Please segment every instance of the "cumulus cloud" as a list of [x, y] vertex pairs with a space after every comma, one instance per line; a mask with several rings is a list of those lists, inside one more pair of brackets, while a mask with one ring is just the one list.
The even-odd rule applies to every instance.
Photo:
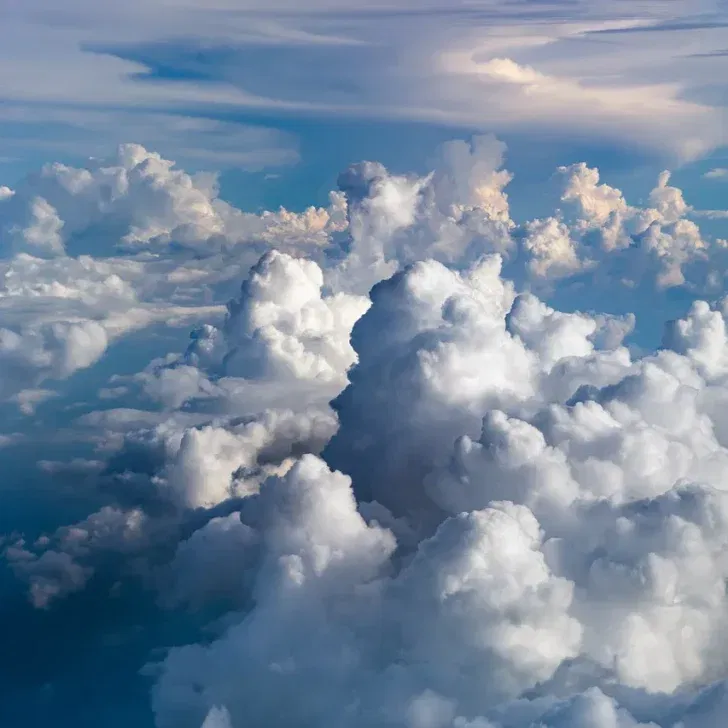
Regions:
[[330, 237], [346, 225], [345, 201], [340, 193], [332, 193], [330, 208], [311, 208], [299, 214], [283, 210], [256, 215], [242, 212], [219, 199], [214, 175], [187, 175], [172, 163], [136, 144], [121, 145], [115, 159], [90, 161], [85, 169], [52, 164], [29, 176], [0, 198], [0, 275], [0, 309], [3, 313], [2, 350], [3, 391], [9, 397], [24, 389], [37, 388], [43, 381], [63, 379], [95, 363], [113, 341], [159, 322], [178, 322], [186, 327], [194, 318], [206, 319], [224, 309], [208, 305], [215, 299], [221, 302], [215, 288], [238, 276], [238, 281], [264, 252], [272, 248], [316, 255], [332, 242]]
[[[115, 249], [171, 243], [196, 248], [209, 244], [226, 245], [256, 235], [265, 238], [271, 228], [310, 236], [315, 242], [316, 234], [326, 227], [330, 217], [325, 211], [312, 209], [299, 216], [284, 211], [259, 215], [245, 214], [219, 199], [215, 176], [203, 173], [189, 175], [169, 161], [137, 144], [124, 144], [119, 147], [115, 158], [89, 160], [87, 168], [74, 168], [59, 164], [50, 164], [21, 181], [13, 192], [1, 200], [0, 217], [6, 246], [18, 252], [26, 252], [45, 257], [63, 254], [68, 248], [89, 254], [110, 255]], [[113, 232], [107, 242], [93, 234], [94, 227], [102, 224]]]
[[142, 387], [147, 396], [172, 409], [192, 400], [209, 399], [227, 411], [255, 411], [255, 401], [290, 407], [293, 400], [323, 406], [346, 385], [348, 368], [355, 362], [356, 355], [349, 342], [351, 328], [369, 306], [368, 298], [343, 292], [325, 294], [323, 270], [314, 262], [273, 250], [264, 255], [250, 271], [238, 297], [228, 302], [226, 318], [220, 328], [206, 324], [192, 332], [189, 345], [183, 355], [164, 358], [152, 363], [134, 378]]
[[202, 728], [230, 728], [231, 724], [230, 721], [229, 714], [225, 708], [220, 708], [214, 707], [208, 714], [203, 724]]
[[342, 293], [322, 298], [324, 279], [321, 269], [309, 260], [298, 260], [272, 250], [260, 260], [245, 283], [241, 298], [230, 305], [230, 314], [223, 329], [230, 346], [223, 363], [225, 373], [232, 376], [333, 380], [340, 379], [354, 362], [356, 356], [348, 341], [349, 331], [369, 305], [367, 299]]
[[339, 188], [345, 194], [348, 205], [348, 238], [345, 258], [327, 274], [330, 284], [339, 289], [367, 292], [373, 284], [395, 272], [400, 265], [429, 257], [451, 263], [476, 258], [486, 251], [504, 252], [514, 247], [510, 233], [515, 224], [511, 221], [507, 195], [504, 190], [512, 176], [503, 168], [505, 145], [491, 136], [478, 136], [470, 143], [455, 141], [443, 145], [433, 173], [423, 178], [392, 175], [380, 164], [368, 162], [352, 166], [339, 176]]
[[[34, 417], [67, 400], [48, 384], [108, 359], [109, 342], [163, 320], [193, 329], [177, 350], [157, 350], [140, 371], [107, 376], [96, 405], [66, 411], [66, 424], [53, 434], [83, 451], [61, 459], [46, 453], [36, 463], [43, 478], [71, 480], [89, 508], [37, 533], [8, 533], [3, 554], [33, 606], [50, 615], [90, 593], [102, 607], [132, 585], [151, 613], [192, 625], [183, 635], [158, 637], [134, 665], [152, 679], [152, 707], [158, 728], [239, 728], [262, 725], [418, 728], [714, 728], [725, 710], [728, 432], [728, 302], [713, 295], [725, 277], [725, 245], [704, 235], [690, 217], [695, 211], [665, 171], [658, 178], [645, 207], [636, 207], [584, 163], [559, 169], [562, 210], [524, 223], [511, 219], [503, 146], [491, 136], [444, 146], [426, 176], [397, 174], [369, 161], [346, 169], [327, 209], [247, 215], [220, 200], [211, 178], [194, 178], [138, 147], [123, 148], [116, 160], [83, 170], [49, 167], [5, 199], [3, 329], [0, 345], [4, 397]], [[673, 321], [655, 323], [654, 309], [671, 291], [692, 300]], [[647, 325], [664, 329], [659, 349], [635, 346], [636, 327], [648, 314]], [[42, 196], [62, 224], [35, 228], [28, 221]], [[581, 305], [561, 311], [554, 301], [564, 289], [581, 295]], [[622, 305], [602, 311], [605, 294], [636, 305], [636, 317]], [[89, 247], [106, 225], [108, 250]], [[4, 453], [21, 441], [6, 432]]]
[[208, 426], [164, 434], [164, 446], [168, 459], [163, 473], [155, 480], [158, 487], [171, 490], [170, 497], [192, 507], [216, 505], [234, 495], [246, 495], [254, 490], [257, 482], [268, 473], [286, 465], [286, 460], [299, 452], [314, 452], [321, 449], [335, 428], [334, 420], [328, 413], [310, 412], [298, 414], [286, 412], [267, 411], [261, 420], [255, 420], [227, 428]]
[[562, 199], [567, 205], [566, 218], [570, 226], [570, 239], [566, 239], [556, 220], [551, 223], [551, 234], [557, 242], [551, 244], [552, 249], [558, 249], [565, 262], [558, 261], [563, 269], [564, 264], [579, 271], [574, 257], [589, 270], [598, 262], [599, 268], [632, 287], [648, 283], [662, 289], [686, 284], [686, 270], [690, 270], [690, 285], [705, 290], [716, 290], [716, 271], [709, 269], [708, 260], [722, 260], [724, 244], [722, 240], [708, 241], [703, 237], [699, 228], [689, 217], [700, 213], [687, 204], [681, 190], [670, 185], [670, 173], [663, 170], [649, 196], [649, 207], [639, 208], [629, 205], [620, 191], [600, 181], [598, 171], [582, 163], [559, 169], [564, 181]]
[[[669, 328], [664, 351], [635, 360], [615, 340], [600, 349], [593, 340], [603, 321], [576, 314], [561, 314], [533, 299], [507, 295], [495, 261], [464, 278], [435, 263], [416, 265], [374, 289], [371, 307], [354, 329], [353, 342], [360, 356], [347, 391], [336, 404], [342, 424], [324, 457], [352, 475], [352, 482], [309, 455], [285, 475], [266, 482], [241, 510], [230, 522], [240, 532], [255, 606], [211, 645], [177, 648], [163, 661], [154, 699], [159, 726], [197, 725], [213, 705], [225, 704], [233, 723], [285, 720], [291, 724], [372, 725], [582, 726], [710, 724], [719, 708], [705, 708], [702, 692], [676, 698], [688, 686], [708, 685], [724, 675], [726, 506], [723, 485], [728, 459], [702, 394], [720, 374], [727, 325], [721, 313], [702, 304]], [[463, 433], [449, 459], [444, 447], [457, 429], [468, 432], [476, 410], [484, 415], [479, 440]], [[499, 363], [487, 347], [473, 349], [478, 329], [511, 354]], [[479, 389], [466, 369], [450, 366], [447, 377], [437, 378], [437, 365], [466, 363], [485, 375]], [[377, 500], [384, 509], [356, 509], [356, 499]], [[315, 653], [301, 634], [320, 635]], [[380, 370], [407, 378], [389, 385]], [[366, 324], [384, 335], [369, 344]], [[401, 398], [376, 420], [395, 391]], [[512, 365], [519, 355], [530, 366], [524, 371]]]

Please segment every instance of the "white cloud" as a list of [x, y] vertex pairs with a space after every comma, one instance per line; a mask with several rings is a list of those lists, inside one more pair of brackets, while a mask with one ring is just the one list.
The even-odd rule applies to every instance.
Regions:
[[535, 277], [554, 278], [571, 275], [580, 271], [589, 262], [579, 260], [575, 242], [571, 238], [571, 233], [568, 227], [562, 221], [552, 217], [542, 220], [529, 221], [526, 225], [526, 235], [523, 241], [524, 249], [531, 258], [528, 265], [531, 272]]
[[369, 302], [365, 298], [342, 293], [322, 298], [323, 272], [315, 263], [307, 260], [297, 260], [272, 250], [260, 260], [244, 285], [241, 299], [230, 304], [230, 314], [225, 323], [224, 332], [229, 348], [223, 363], [225, 373], [231, 376], [284, 379], [290, 377], [297, 379], [342, 380], [357, 357], [347, 340], [352, 326], [368, 308]]
[[[342, 419], [336, 460], [351, 470], [359, 498], [375, 497], [424, 531], [391, 562], [392, 536], [370, 531], [350, 509], [354, 504], [350, 482], [308, 455], [284, 477], [271, 479], [242, 509], [239, 517], [256, 535], [239, 526], [237, 514], [228, 521], [245, 536], [242, 548], [257, 605], [211, 645], [177, 648], [164, 661], [154, 700], [159, 725], [197, 725], [211, 705], [226, 704], [234, 721], [287, 719], [288, 723], [430, 725], [527, 726], [640, 725], [631, 714], [692, 718], [704, 698], [699, 692], [678, 704], [668, 694], [725, 675], [725, 540], [728, 529], [724, 482], [728, 452], [717, 440], [703, 392], [722, 379], [726, 324], [722, 315], [702, 305], [672, 329], [670, 349], [639, 360], [588, 344], [601, 322], [581, 315], [560, 314], [531, 299], [514, 307], [479, 269], [464, 280], [431, 263], [428, 278], [418, 266], [376, 290], [368, 317], [381, 323], [379, 347], [360, 331], [353, 336], [360, 360], [339, 409]], [[425, 352], [392, 360], [403, 339], [432, 348], [433, 332], [425, 336], [412, 323], [429, 319], [443, 304], [421, 298], [440, 289], [440, 301], [454, 288], [462, 298], [449, 298], [446, 310], [462, 311], [469, 295], [472, 307], [503, 323], [492, 336], [512, 336], [532, 360], [531, 391], [505, 386], [489, 365], [490, 384], [514, 415], [499, 412], [467, 386], [467, 371], [453, 369], [438, 389], [415, 373], [434, 362]], [[411, 369], [416, 388], [399, 387], [400, 401], [375, 420], [383, 405], [371, 400], [383, 383], [374, 377], [371, 356], [394, 369]], [[438, 465], [438, 447], [449, 442], [443, 422], [468, 430], [472, 408], [486, 413], [479, 442], [462, 437], [449, 464]], [[448, 343], [464, 360], [472, 340], [449, 333]], [[469, 326], [467, 316], [453, 317], [444, 328]], [[316, 652], [301, 636], [315, 631], [320, 636]], [[556, 370], [572, 387], [550, 388]], [[567, 699], [548, 696], [568, 685], [575, 694]], [[417, 499], [406, 493], [422, 478]], [[615, 683], [647, 695], [615, 691]], [[694, 725], [712, 725], [709, 711]], [[378, 546], [361, 546], [359, 539], [372, 539]], [[530, 689], [532, 698], [513, 700]], [[239, 574], [225, 583], [241, 585]]]
[[[188, 175], [138, 146], [122, 147], [117, 158], [78, 169], [49, 165], [0, 203], [3, 237], [0, 360], [4, 397], [40, 421], [61, 413], [75, 393], [50, 384], [101, 361], [109, 368], [96, 411], [83, 394], [48, 441], [80, 448], [64, 460], [37, 447], [42, 478], [64, 478], [89, 504], [88, 513], [37, 538], [15, 534], [4, 542], [5, 557], [36, 607], [49, 610], [79, 591], [132, 583], [146, 588], [161, 610], [189, 610], [190, 625], [216, 618], [215, 628], [155, 656], [153, 707], [158, 728], [265, 725], [419, 728], [618, 728], [661, 725], [712, 728], [723, 720], [727, 649], [728, 427], [728, 302], [699, 300], [666, 328], [660, 350], [641, 352], [627, 340], [639, 320], [673, 304], [666, 290], [686, 298], [721, 291], [726, 269], [725, 244], [708, 238], [689, 217], [696, 212], [663, 172], [644, 207], [636, 207], [585, 164], [560, 169], [563, 210], [520, 224], [511, 219], [502, 144], [484, 137], [442, 148], [430, 175], [397, 175], [370, 161], [347, 169], [327, 208], [246, 214], [219, 200], [212, 178]], [[117, 376], [109, 342], [159, 322], [194, 327], [186, 349], [160, 336], [142, 372]], [[46, 201], [61, 223], [19, 237], [38, 198]], [[558, 310], [545, 294], [578, 299], [580, 311]], [[22, 438], [4, 432], [5, 453], [36, 436], [31, 425]], [[45, 240], [44, 256], [27, 248]]]
[[703, 176], [707, 179], [713, 179], [720, 180], [728, 178], [728, 169], [722, 168], [714, 168], [706, 172]]
[[[408, 120], [506, 132], [521, 128], [544, 134], [582, 135], [639, 145], [680, 158], [692, 158], [724, 143], [724, 115], [705, 88], [705, 78], [720, 78], [720, 59], [705, 50], [724, 48], [724, 9], [714, 0], [700, 4], [653, 2], [627, 6], [580, 1], [571, 5], [567, 16], [558, 7], [526, 2], [513, 11], [492, 0], [442, 5], [398, 0], [389, 7], [355, 8], [350, 2], [321, 2], [302, 8], [288, 2], [261, 5], [260, 0], [207, 3], [126, 3], [123, 8], [97, 8], [82, 0], [72, 0], [60, 10], [43, 0], [12, 8], [1, 31], [0, 95], [27, 121], [36, 122], [39, 104], [48, 118], [58, 119], [55, 146], [79, 146], [85, 132], [96, 140], [118, 141], [123, 126], [136, 125], [134, 137], [178, 155], [219, 157], [218, 141], [201, 148], [180, 124], [216, 125], [216, 117], [224, 117], [225, 130], [234, 134], [228, 111], [313, 112], [321, 115]], [[271, 132], [264, 154], [252, 128], [236, 133], [242, 144], [224, 148], [242, 164], [288, 161], [291, 146]], [[94, 117], [72, 121], [70, 134], [61, 117], [76, 113]], [[171, 135], [166, 140], [153, 128], [160, 117]], [[298, 66], [316, 69], [312, 76], [297, 73]]]
[[[561, 77], [542, 72], [506, 57], [494, 57], [482, 62], [474, 57], [488, 55], [486, 42], [483, 46], [442, 54], [443, 70], [455, 79], [469, 79], [469, 86], [479, 86], [482, 91], [497, 98], [498, 112], [489, 112], [496, 120], [495, 127], [511, 122], [516, 128], [543, 126], [553, 133], [561, 125], [573, 126], [580, 134], [589, 133], [613, 138], [621, 135], [642, 145], [666, 145], [683, 161], [699, 157], [720, 144], [719, 115], [706, 106], [681, 99], [682, 88], [676, 83], [645, 84], [611, 83], [586, 84], [577, 77]], [[679, 133], [687, 127], [696, 130], [690, 137]]]
[[191, 507], [215, 505], [235, 495], [244, 496], [256, 490], [259, 482], [269, 474], [289, 465], [288, 459], [298, 452], [315, 452], [321, 449], [336, 427], [332, 416], [324, 412], [293, 413], [269, 411], [259, 420], [253, 420], [244, 424], [227, 428], [211, 426], [168, 432], [163, 428], [160, 434], [169, 460], [164, 470], [156, 479], [156, 486], [163, 492], [169, 491], [169, 498]]
[[[47, 379], [62, 379], [97, 362], [112, 341], [161, 321], [187, 326], [190, 320], [223, 313], [224, 308], [210, 304], [215, 296], [211, 288], [238, 275], [242, 277], [263, 251], [276, 246], [315, 253], [330, 245], [330, 235], [342, 226], [342, 198], [333, 193], [330, 209], [310, 208], [299, 215], [283, 210], [256, 215], [244, 213], [218, 199], [215, 178], [208, 175], [188, 175], [168, 161], [138, 145], [124, 145], [112, 161], [90, 161], [87, 169], [51, 164], [20, 182], [14, 193], [0, 200], [0, 246], [4, 258], [0, 263], [0, 309], [3, 315], [2, 345], [3, 391], [9, 397], [21, 389], [34, 389]], [[325, 310], [323, 326], [351, 328], [345, 310], [348, 299], [342, 295], [330, 311]], [[345, 341], [337, 345], [347, 357]], [[310, 316], [314, 309], [309, 306], [303, 313]]]

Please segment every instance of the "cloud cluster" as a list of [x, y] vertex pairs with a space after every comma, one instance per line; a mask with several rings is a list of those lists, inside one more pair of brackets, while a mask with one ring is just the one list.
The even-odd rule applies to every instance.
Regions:
[[560, 314], [531, 297], [515, 297], [499, 276], [498, 260], [488, 259], [463, 277], [434, 262], [416, 264], [374, 288], [371, 307], [354, 328], [352, 340], [359, 356], [346, 391], [334, 402], [341, 424], [322, 460], [309, 454], [243, 501], [235, 520], [214, 527], [241, 545], [240, 565], [253, 606], [213, 643], [173, 649], [161, 665], [154, 701], [159, 726], [195, 726], [214, 705], [225, 705], [234, 726], [283, 721], [290, 725], [560, 726], [715, 725], [723, 708], [707, 696], [721, 687], [699, 689], [725, 677], [728, 504], [724, 487], [728, 464], [723, 417], [714, 402], [724, 380], [727, 337], [725, 313], [700, 302], [667, 330], [664, 350], [635, 360], [617, 339], [599, 338], [606, 322], [585, 315]]
[[330, 209], [311, 208], [299, 214], [283, 210], [258, 215], [245, 213], [220, 200], [214, 176], [202, 174], [190, 176], [159, 156], [137, 145], [123, 145], [114, 160], [91, 160], [87, 168], [77, 169], [58, 164], [48, 165], [0, 197], [0, 309], [4, 317], [0, 334], [0, 368], [3, 373], [2, 395], [9, 397], [49, 380], [60, 380], [95, 363], [113, 341], [159, 322], [188, 326], [190, 321], [222, 313], [219, 288], [244, 276], [251, 265], [268, 249], [292, 250], [313, 255], [331, 243], [331, 237], [346, 224], [345, 201], [340, 193], [332, 193]]
[[4, 252], [23, 252], [41, 257], [52, 257], [68, 253], [109, 256], [116, 250], [164, 246], [171, 243], [196, 250], [217, 244], [218, 248], [258, 238], [297, 236], [316, 244], [316, 236], [332, 223], [328, 212], [313, 208], [299, 216], [284, 211], [260, 215], [246, 214], [219, 199], [215, 176], [206, 173], [188, 174], [169, 161], [137, 144], [120, 145], [115, 159], [89, 160], [87, 168], [73, 168], [60, 164], [50, 164], [21, 181], [18, 187], [3, 196], [0, 214]]
[[470, 142], [452, 141], [442, 146], [434, 171], [425, 178], [416, 178], [390, 174], [382, 165], [368, 162], [352, 166], [339, 176], [339, 189], [345, 193], [348, 206], [348, 235], [347, 256], [329, 275], [334, 285], [367, 293], [373, 284], [395, 272], [399, 266], [417, 260], [432, 258], [452, 263], [465, 261], [481, 255], [484, 251], [503, 252], [513, 248], [511, 232], [515, 225], [510, 218], [508, 199], [504, 189], [513, 177], [503, 168], [505, 145], [491, 136], [479, 136]]
[[[71, 462], [39, 462], [47, 478], [66, 476], [91, 489], [89, 515], [41, 534], [9, 534], [4, 556], [36, 607], [49, 613], [91, 589], [103, 605], [133, 582], [166, 613], [195, 614], [196, 634], [146, 658], [157, 728], [242, 728], [261, 725], [420, 728], [711, 728], [720, 724], [726, 707], [728, 492], [728, 300], [709, 298], [725, 280], [725, 242], [703, 236], [683, 195], [662, 173], [645, 207], [635, 207], [584, 164], [559, 169], [562, 209], [546, 218], [516, 223], [510, 214], [502, 144], [487, 137], [446, 145], [427, 177], [395, 174], [369, 161], [343, 171], [329, 209], [247, 215], [220, 201], [210, 180], [190, 177], [136, 147], [122, 148], [118, 161], [81, 170], [50, 167], [0, 202], [6, 270], [2, 301], [9, 325], [0, 341], [4, 394], [31, 411], [55, 402], [38, 384], [108, 359], [109, 339], [167, 318], [203, 320], [178, 350], [163, 351], [138, 373], [110, 376], [95, 406], [79, 413], [61, 433], [87, 450]], [[633, 345], [634, 329], [672, 289], [696, 300], [665, 327], [659, 349], [647, 352]], [[637, 315], [594, 308], [615, 292], [637, 307]], [[580, 306], [561, 311], [550, 298], [565, 290], [581, 292]], [[109, 230], [106, 250], [89, 250], [101, 225]]]

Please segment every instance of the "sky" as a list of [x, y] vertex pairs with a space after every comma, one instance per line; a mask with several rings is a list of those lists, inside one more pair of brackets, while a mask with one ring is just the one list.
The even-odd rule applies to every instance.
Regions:
[[0, 645], [0, 727], [12, 728], [722, 728], [728, 705], [728, 198], [728, 4], [722, 0], [399, 0], [365, 3], [341, 0], [130, 0], [124, 2], [0, 0]]

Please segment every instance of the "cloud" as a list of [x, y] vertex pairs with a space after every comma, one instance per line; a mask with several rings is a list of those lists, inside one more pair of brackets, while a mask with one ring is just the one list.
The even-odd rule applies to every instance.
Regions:
[[230, 728], [230, 721], [229, 714], [225, 708], [212, 708], [203, 724], [202, 728]]
[[[342, 425], [325, 457], [350, 471], [353, 482], [311, 455], [264, 484], [240, 510], [243, 540], [256, 605], [209, 646], [176, 647], [163, 662], [154, 700], [159, 725], [197, 725], [212, 704], [225, 704], [232, 720], [364, 725], [373, 723], [501, 726], [654, 725], [691, 720], [704, 698], [700, 691], [678, 702], [670, 695], [688, 685], [706, 685], [726, 672], [722, 651], [713, 647], [724, 635], [726, 502], [722, 486], [727, 461], [716, 410], [703, 395], [722, 377], [726, 323], [722, 313], [698, 303], [686, 318], [670, 327], [664, 350], [638, 360], [588, 343], [600, 323], [582, 315], [559, 314], [531, 300], [488, 298], [499, 268], [477, 269], [466, 280], [435, 263], [416, 265], [374, 290], [372, 306], [361, 322], [390, 321], [370, 355], [363, 327], [352, 338], [360, 356], [348, 392], [337, 405]], [[466, 296], [474, 316], [496, 341], [511, 337], [531, 366], [528, 389], [505, 385], [503, 377], [525, 380], [508, 356], [499, 374], [489, 349], [473, 351], [467, 314], [441, 324], [432, 314], [444, 308], [437, 299], [417, 297], [440, 290], [447, 311], [464, 311]], [[397, 521], [385, 532], [356, 513], [355, 496], [374, 499], [416, 528], [393, 550]], [[369, 357], [408, 375], [417, 387], [396, 386], [401, 398], [382, 420], [373, 419], [390, 393]], [[447, 362], [467, 362], [490, 375], [480, 399], [466, 370], [455, 368], [438, 380], [435, 351]], [[446, 428], [469, 430], [474, 409], [485, 413], [479, 441], [459, 438], [452, 461], [440, 447], [452, 441]], [[470, 337], [448, 332], [448, 348], [413, 324], [425, 320], [444, 331], [461, 326]], [[401, 340], [424, 348], [397, 361], [390, 352], [408, 350]], [[301, 635], [315, 632], [320, 636], [316, 652]], [[551, 389], [555, 372], [572, 386]], [[711, 725], [713, 708], [694, 725]], [[553, 696], [569, 684], [571, 697]], [[483, 326], [485, 310], [495, 323]]]
[[503, 167], [505, 146], [491, 135], [477, 136], [469, 143], [458, 141], [449, 142], [440, 149], [433, 173], [423, 178], [392, 175], [382, 165], [368, 162], [352, 166], [339, 176], [338, 187], [346, 196], [348, 219], [347, 256], [326, 276], [333, 287], [366, 292], [378, 281], [392, 274], [399, 265], [428, 257], [451, 262], [480, 256], [484, 250], [504, 252], [512, 248], [511, 230], [515, 226], [510, 217], [508, 197], [504, 190], [513, 177]]
[[[77, 151], [85, 135], [93, 137], [100, 146], [119, 142], [124, 129], [134, 129], [133, 137], [183, 159], [202, 155], [248, 166], [290, 161], [290, 144], [272, 129], [264, 136], [253, 127], [233, 123], [230, 114], [265, 113], [279, 118], [301, 113], [338, 118], [364, 118], [440, 124], [477, 131], [487, 128], [506, 134], [522, 128], [545, 138], [581, 136], [647, 148], [653, 153], [690, 160], [724, 143], [723, 112], [704, 99], [704, 77], [718, 77], [720, 56], [705, 54], [706, 47], [725, 48], [723, 9], [708, 1], [698, 17], [691, 5], [657, 2], [635, 8], [604, 3], [572, 3], [567, 14], [561, 7], [532, 2], [513, 8], [487, 0], [447, 7], [399, 0], [387, 8], [325, 2], [302, 9], [286, 2], [263, 6], [255, 1], [217, 3], [214, 7], [185, 3], [132, 3], [120, 8], [99, 10], [83, 0], [73, 0], [60, 11], [43, 0], [10, 11], [2, 36], [4, 72], [0, 72], [1, 99], [35, 127], [38, 106], [54, 124], [27, 141], [27, 149], [37, 148], [39, 137], [61, 149]], [[201, 145], [184, 127], [197, 124], [212, 143]], [[230, 147], [216, 139], [218, 129], [237, 139]], [[700, 73], [684, 58], [702, 52]], [[649, 48], [643, 34], [654, 27], [671, 33], [650, 33]], [[28, 51], [37, 39], [43, 55]], [[160, 135], [158, 121], [169, 135]]]
[[[160, 156], [132, 144], [82, 169], [51, 165], [24, 180], [0, 204], [3, 333], [0, 342], [4, 399], [26, 412], [7, 421], [2, 457], [35, 449], [27, 465], [43, 481], [36, 524], [5, 535], [3, 556], [36, 619], [62, 619], [76, 650], [96, 649], [85, 614], [126, 614], [144, 640], [125, 648], [110, 706], [124, 701], [125, 680], [144, 668], [157, 728], [266, 725], [419, 728], [593, 728], [721, 725], [725, 708], [728, 425], [728, 305], [721, 294], [726, 270], [725, 244], [701, 232], [685, 194], [660, 173], [644, 206], [636, 206], [585, 163], [558, 169], [559, 208], [536, 220], [513, 220], [504, 145], [489, 135], [441, 148], [428, 175], [397, 174], [372, 161], [344, 169], [326, 208], [246, 214], [220, 199], [213, 177], [187, 174]], [[74, 498], [56, 510], [49, 493], [62, 484]], [[112, 347], [123, 340], [135, 356], [130, 363]], [[36, 224], [50, 206], [54, 225]], [[643, 329], [663, 338], [650, 349]], [[187, 338], [169, 335], [174, 326], [191, 332]]]
[[234, 376], [270, 376], [274, 378], [318, 379], [324, 381], [343, 377], [356, 358], [348, 342], [348, 335], [354, 322], [359, 319], [369, 305], [365, 299], [345, 294], [322, 298], [321, 291], [324, 281], [323, 273], [316, 264], [305, 260], [296, 260], [272, 250], [260, 260], [245, 283], [241, 300], [230, 305], [230, 314], [225, 325], [225, 334], [230, 346], [223, 363], [225, 373]]
[[714, 168], [706, 172], [703, 176], [707, 179], [713, 179], [720, 180], [728, 177], [728, 169], [722, 168]]
[[5, 397], [36, 387], [50, 379], [63, 379], [96, 363], [113, 341], [162, 321], [188, 326], [189, 321], [225, 310], [209, 303], [217, 296], [211, 289], [244, 272], [266, 249], [282, 246], [287, 237], [293, 250], [315, 252], [329, 244], [330, 234], [341, 226], [342, 200], [333, 193], [330, 209], [311, 208], [299, 214], [283, 210], [256, 215], [244, 213], [219, 199], [214, 175], [190, 175], [175, 168], [173, 163], [137, 145], [123, 145], [111, 160], [91, 160], [85, 169], [51, 164], [21, 181], [13, 192], [0, 199], [0, 245], [2, 249], [0, 303], [3, 314], [2, 361]]
[[251, 270], [241, 289], [240, 296], [228, 302], [226, 319], [220, 329], [207, 324], [192, 332], [190, 343], [184, 355], [154, 362], [134, 378], [142, 387], [147, 396], [173, 409], [198, 398], [216, 401], [228, 410], [240, 407], [248, 399], [248, 411], [255, 411], [252, 401], [259, 398], [254, 392], [268, 390], [267, 405], [271, 404], [272, 390], [276, 390], [275, 399], [289, 407], [294, 399], [326, 407], [328, 401], [346, 385], [346, 372], [357, 358], [348, 341], [352, 325], [370, 305], [366, 298], [341, 292], [331, 295], [323, 294], [324, 278], [321, 268], [313, 261], [296, 258], [272, 249], [263, 256]]
[[90, 574], [89, 570], [84, 568], [73, 561], [72, 557], [67, 552], [47, 551], [37, 558], [32, 552], [23, 551], [22, 545], [6, 550], [6, 556], [14, 568], [15, 573], [29, 582], [29, 597], [34, 607], [41, 608], [47, 608], [53, 598], [66, 595], [83, 588]]
[[48, 378], [63, 379], [79, 369], [87, 368], [99, 359], [106, 349], [108, 341], [105, 329], [94, 321], [74, 323], [57, 323], [17, 333], [8, 329], [0, 329], [0, 360], [4, 375], [5, 387], [3, 393], [6, 397], [39, 384]]
[[168, 497], [192, 507], [215, 505], [235, 495], [244, 496], [257, 488], [257, 481], [281, 467], [285, 469], [287, 460], [297, 452], [311, 452], [321, 448], [334, 428], [332, 418], [324, 413], [296, 414], [270, 411], [259, 421], [252, 421], [236, 427], [224, 428], [209, 426], [165, 434], [164, 446], [169, 459], [164, 470], [155, 480], [155, 486], [164, 492], [169, 490]]
[[[680, 119], [690, 119], [690, 128], [704, 126], [705, 136], [684, 137], [679, 141], [674, 141], [674, 150], [680, 159], [689, 160], [703, 155], [712, 148], [720, 137], [712, 110], [680, 99], [680, 87], [674, 84], [621, 86], [589, 86], [577, 79], [550, 75], [506, 57], [496, 57], [484, 62], [475, 61], [472, 56], [483, 53], [478, 47], [469, 53], [461, 51], [446, 55], [444, 59], [445, 70], [456, 77], [471, 76], [487, 89], [489, 85], [498, 88], [499, 113], [503, 121], [510, 116], [513, 124], [533, 126], [536, 121], [552, 130], [564, 123], [565, 116], [579, 119], [579, 133], [589, 130], [598, 135], [610, 136], [609, 125], [617, 124], [622, 134], [645, 145], [649, 136], [656, 133], [664, 139], [676, 139]], [[649, 107], [643, 106], [644, 98], [650, 98]]]

